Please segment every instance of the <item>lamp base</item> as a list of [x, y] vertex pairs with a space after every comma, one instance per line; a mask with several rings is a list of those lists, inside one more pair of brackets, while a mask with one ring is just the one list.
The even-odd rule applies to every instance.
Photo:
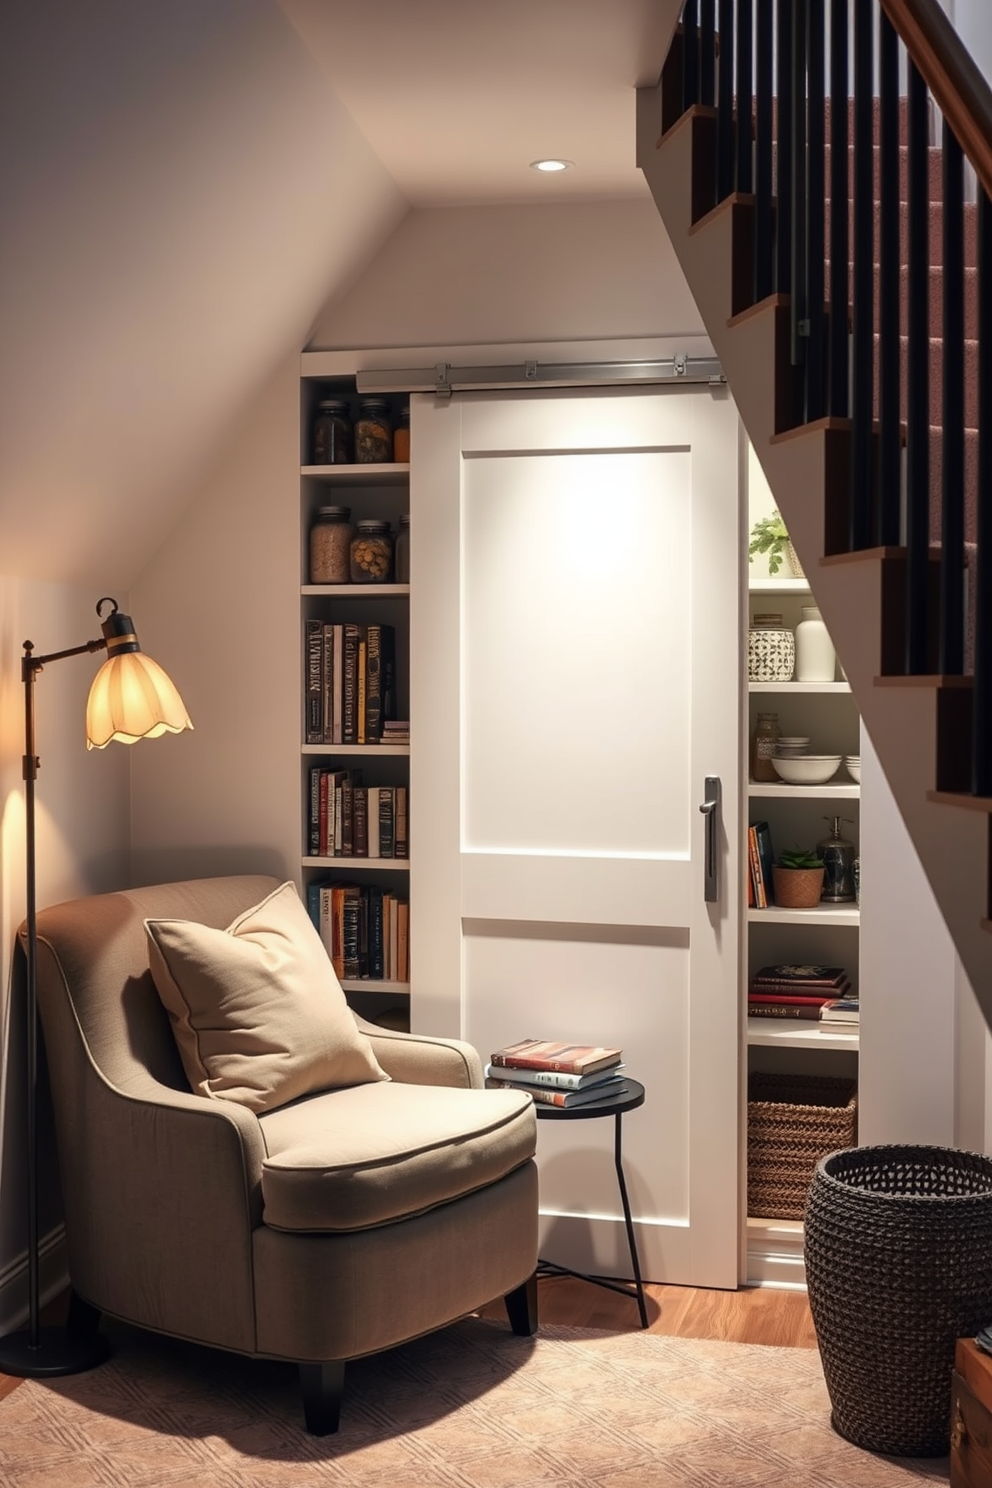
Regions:
[[40, 1329], [38, 1345], [32, 1348], [29, 1332], [23, 1331], [0, 1338], [0, 1374], [30, 1378], [45, 1378], [85, 1372], [104, 1362], [112, 1353], [108, 1341], [100, 1333], [70, 1334], [64, 1328], [46, 1327]]

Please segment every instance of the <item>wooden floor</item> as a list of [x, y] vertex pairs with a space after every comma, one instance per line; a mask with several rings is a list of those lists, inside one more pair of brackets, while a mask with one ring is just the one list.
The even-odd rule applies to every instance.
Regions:
[[[764, 1289], [745, 1289], [732, 1292], [647, 1284], [645, 1290], [650, 1332], [683, 1337], [814, 1349], [816, 1343], [806, 1293]], [[571, 1278], [557, 1277], [539, 1279], [539, 1315], [542, 1323], [618, 1331], [640, 1330], [636, 1302], [601, 1286]], [[65, 1302], [61, 1301], [44, 1310], [43, 1322], [56, 1324], [64, 1318]], [[22, 1380], [0, 1374], [0, 1400], [12, 1392]], [[480, 1310], [485, 1317], [506, 1318], [501, 1299]]]

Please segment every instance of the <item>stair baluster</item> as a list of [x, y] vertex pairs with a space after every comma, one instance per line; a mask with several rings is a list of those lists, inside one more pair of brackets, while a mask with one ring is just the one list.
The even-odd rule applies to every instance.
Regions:
[[874, 383], [873, 252], [873, 8], [862, 3], [855, 7], [854, 56], [854, 241], [853, 286], [851, 487], [849, 545], [851, 552], [870, 547], [874, 536], [872, 504]]
[[975, 599], [974, 691], [971, 790], [977, 796], [992, 796], [992, 495], [992, 325], [992, 205], [985, 190], [978, 186], [978, 392], [977, 396], [978, 468], [977, 553], [974, 569]]
[[717, 201], [722, 201], [733, 192], [734, 177], [734, 0], [719, 0], [718, 112], [717, 135]]
[[899, 155], [898, 36], [884, 12], [880, 17], [879, 52], [880, 104], [879, 189], [879, 468], [878, 475], [879, 543], [897, 547], [901, 538], [901, 505], [900, 336]]
[[772, 193], [773, 124], [773, 11], [772, 0], [757, 0], [756, 29], [756, 112], [755, 171], [755, 272], [754, 299], [757, 303], [771, 294], [773, 285], [772, 228], [774, 211]]
[[686, 0], [683, 12], [682, 110], [686, 112], [699, 101], [699, 67], [698, 0]]
[[916, 675], [928, 672], [930, 493], [929, 325], [929, 121], [927, 88], [914, 63], [910, 62], [908, 85], [908, 308], [906, 545], [907, 553], [906, 612], [906, 674]]
[[790, 299], [790, 346], [792, 367], [803, 368], [805, 360], [807, 323], [806, 244], [806, 60], [808, 0], [797, 0], [793, 13], [792, 36], [791, 107], [786, 127], [791, 138]]
[[714, 84], [715, 40], [715, 0], [700, 0], [700, 25], [699, 36], [700, 58], [700, 77], [699, 100], [703, 106], [713, 106], [715, 101]]
[[824, 352], [825, 336], [824, 296], [825, 136], [824, 106], [825, 88], [825, 45], [824, 0], [809, 0], [807, 44], [807, 217], [806, 224], [807, 346], [806, 421], [817, 420], [826, 413]]
[[737, 95], [736, 190], [740, 193], [751, 193], [753, 184], [752, 155], [752, 134], [753, 24], [753, 11], [752, 0], [738, 0], [737, 39]]
[[941, 554], [940, 608], [940, 671], [946, 675], [962, 675], [964, 668], [964, 395], [963, 194], [963, 155], [959, 144], [945, 119], [943, 131], [943, 320], [942, 387]]
[[829, 292], [830, 315], [829, 330], [830, 345], [829, 414], [839, 418], [847, 417], [849, 412], [849, 336], [848, 313], [849, 300], [848, 129], [848, 0], [831, 0], [830, 87], [830, 257]]
[[791, 118], [792, 114], [793, 28], [793, 0], [778, 0], [776, 16], [777, 50], [776, 78], [778, 105], [777, 121], [778, 153], [776, 185], [777, 199], [776, 228], [776, 290], [781, 295], [789, 295], [791, 288], [792, 155]]

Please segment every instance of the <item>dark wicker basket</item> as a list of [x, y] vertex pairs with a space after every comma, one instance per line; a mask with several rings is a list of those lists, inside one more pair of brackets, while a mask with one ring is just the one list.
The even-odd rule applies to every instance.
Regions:
[[752, 1072], [748, 1086], [748, 1214], [753, 1217], [801, 1220], [816, 1165], [824, 1155], [856, 1142], [856, 1082], [832, 1077], [786, 1075]]
[[992, 1158], [959, 1150], [922, 1146], [879, 1146], [832, 1153], [817, 1166], [806, 1209], [804, 1239], [808, 1292], [836, 1430], [858, 1446], [895, 1456], [937, 1456], [949, 1451], [952, 1364], [957, 1337], [972, 1335], [992, 1320]]

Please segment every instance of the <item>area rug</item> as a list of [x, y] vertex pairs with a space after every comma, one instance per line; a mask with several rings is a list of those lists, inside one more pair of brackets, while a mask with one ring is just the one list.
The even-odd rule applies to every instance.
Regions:
[[358, 1485], [362, 1488], [664, 1488], [674, 1485], [766, 1488], [886, 1488], [947, 1480], [947, 1461], [899, 1460], [864, 1453], [833, 1434], [818, 1355], [813, 1351], [546, 1326], [534, 1340], [516, 1338], [502, 1325], [474, 1318], [381, 1356], [349, 1365], [340, 1433], [315, 1439], [304, 1434], [294, 1368], [230, 1356], [115, 1328], [113, 1360], [92, 1373], [47, 1382], [27, 1381], [0, 1403], [0, 1484], [12, 1488], [284, 1488]]

